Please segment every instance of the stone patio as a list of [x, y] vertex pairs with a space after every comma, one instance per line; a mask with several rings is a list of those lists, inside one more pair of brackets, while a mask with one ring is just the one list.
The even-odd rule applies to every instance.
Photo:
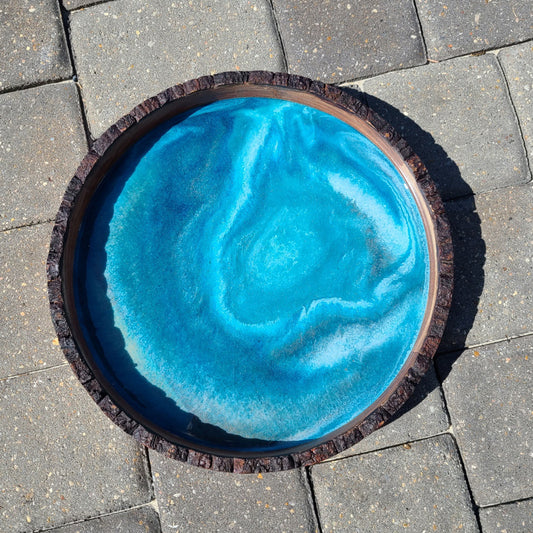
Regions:
[[[327, 532], [439, 531], [528, 533], [533, 529], [533, 198], [531, 171], [533, 160], [533, 11], [529, 0], [500, 1], [416, 0], [329, 3], [317, 0], [218, 0], [193, 2], [153, 0], [11, 0], [0, 5], [0, 283], [0, 487], [0, 532], [101, 532]], [[274, 474], [235, 475], [211, 472], [174, 461], [143, 448], [110, 422], [81, 387], [63, 358], [49, 317], [45, 265], [52, 223], [65, 188], [91, 142], [135, 104], [169, 86], [205, 74], [234, 69], [288, 71], [362, 91], [362, 97], [406, 138], [427, 165], [440, 190], [453, 228], [456, 263], [456, 288], [449, 323], [434, 365], [414, 395], [389, 424], [343, 454], [313, 467]]]

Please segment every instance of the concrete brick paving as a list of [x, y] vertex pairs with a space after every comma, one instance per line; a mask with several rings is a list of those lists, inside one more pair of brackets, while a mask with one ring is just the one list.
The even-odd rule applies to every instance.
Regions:
[[0, 367], [0, 378], [14, 375], [63, 363], [64, 359], [61, 352], [57, 349], [58, 343], [50, 317], [46, 280], [45, 265], [52, 224], [44, 224], [35, 226], [16, 229], [0, 233], [0, 276], [1, 280], [0, 297], [0, 354], [2, 363]]
[[170, 3], [165, 0], [154, 0], [148, 4], [142, 0], [117, 0], [113, 2], [98, 5], [73, 13], [71, 19], [72, 44], [91, 131], [96, 137], [141, 101], [179, 82], [215, 72], [238, 69], [245, 70], [262, 69], [280, 71], [283, 67], [281, 49], [267, 0], [258, 0], [252, 3], [246, 0], [180, 3]]
[[178, 531], [210, 532], [215, 531], [264, 531], [293, 533], [300, 532], [311, 533], [317, 531], [310, 494], [304, 471], [294, 470], [282, 473], [239, 475], [205, 471], [167, 459], [159, 454], [150, 452], [150, 456], [156, 491], [160, 512], [163, 533]]
[[54, 218], [66, 187], [87, 149], [77, 92], [73, 82], [65, 82], [0, 95], [0, 229], [4, 229], [49, 220]]
[[[532, 155], [532, 40], [531, 11], [528, 0], [452, 2], [430, 0], [345, 3], [232, 0], [201, 2], [62, 0], [62, 18], [58, 0], [15, 0], [0, 7], [0, 138], [0, 445], [0, 530], [34, 532], [45, 529], [62, 532], [161, 531], [395, 531], [529, 531], [533, 480], [531, 461], [531, 308], [532, 190], [524, 145]], [[438, 365], [438, 381], [432, 371], [395, 420], [335, 460], [313, 467], [309, 484], [305, 470], [260, 477], [223, 475], [172, 462], [150, 451], [151, 472], [144, 452], [105, 418], [76, 381], [56, 345], [47, 310], [43, 267], [52, 219], [65, 186], [86, 149], [82, 109], [87, 113], [90, 132], [96, 136], [139, 101], [177, 82], [210, 72], [235, 69], [286, 70], [339, 82], [358, 79], [369, 103], [398, 128], [425, 160], [446, 198], [455, 238], [457, 276], [454, 302]], [[480, 49], [511, 45], [492, 54], [456, 58]], [[487, 344], [509, 336], [524, 336], [509, 343]], [[76, 73], [82, 98], [81, 102], [74, 81], [66, 81]], [[75, 55], [71, 66], [65, 34]], [[475, 347], [464, 352], [449, 352], [465, 345]], [[444, 381], [444, 403], [439, 381]]]
[[126, 511], [100, 517], [54, 529], [54, 533], [101, 533], [105, 532], [114, 533], [161, 533], [161, 528], [158, 513], [149, 504], [141, 507]]
[[0, 419], [2, 423], [0, 434], [0, 454], [3, 459], [0, 463], [0, 522], [3, 530], [12, 533], [55, 526], [145, 503], [151, 500], [151, 492], [144, 452], [133, 440], [111, 423], [87, 395], [67, 365], [57, 368], [0, 381]]
[[503, 50], [498, 54], [498, 58], [504, 70], [509, 87], [512, 100], [519, 118], [525, 144], [529, 154], [530, 162], [530, 166], [533, 167], [533, 114], [530, 112], [533, 107], [533, 44], [530, 42], [520, 45], [507, 48]]
[[530, 479], [533, 468], [533, 412], [531, 402], [531, 392], [533, 388], [533, 337], [528, 337], [480, 347], [467, 351], [449, 367], [456, 355], [441, 357], [437, 360], [439, 372], [444, 380], [443, 387], [456, 438], [461, 452], [474, 498], [479, 505], [484, 506], [520, 499], [533, 497], [533, 484]]
[[483, 50], [492, 49], [533, 38], [533, 13], [530, 0], [515, 0], [511, 2], [503, 0], [436, 0], [415, 0], [418, 10], [427, 46], [428, 56], [433, 59], [439, 60]]
[[456, 256], [456, 283], [455, 296], [446, 332], [441, 344], [443, 350], [495, 341], [531, 332], [533, 323], [533, 259], [531, 255], [533, 240], [533, 189], [529, 183], [520, 187], [512, 187], [479, 195], [475, 197], [447, 203], [446, 207], [452, 226]]
[[423, 160], [445, 199], [481, 192], [529, 181], [530, 175], [517, 121], [507, 93], [506, 84], [496, 58], [492, 53], [481, 57], [467, 57], [388, 74], [362, 82], [362, 88], [368, 95], [369, 104], [388, 120], [408, 141]]
[[458, 454], [452, 439], [448, 434], [402, 447], [393, 448], [312, 467], [312, 477], [315, 489], [317, 505], [323, 531], [331, 531], [351, 533], [406, 531], [460, 531], [466, 533], [479, 531], [467, 491]]
[[58, 4], [56, 0], [9, 0], [0, 4], [0, 39], [3, 51], [0, 55], [0, 90], [12, 89], [42, 82], [58, 80], [68, 78], [72, 73], [71, 66]]
[[480, 510], [480, 518], [484, 533], [528, 533], [532, 530], [533, 518], [533, 500], [528, 500]]
[[286, 0], [273, 0], [276, 16], [287, 57], [289, 72], [334, 83], [374, 75], [392, 70], [425, 63], [424, 47], [414, 7], [411, 0], [359, 2], [323, 2], [315, 0], [301, 0], [297, 2]]

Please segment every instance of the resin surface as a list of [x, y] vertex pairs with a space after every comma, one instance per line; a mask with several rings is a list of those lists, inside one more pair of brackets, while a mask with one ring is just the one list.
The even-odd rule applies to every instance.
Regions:
[[229, 450], [272, 451], [323, 437], [350, 422], [382, 394], [406, 361], [419, 332], [427, 302], [429, 271], [428, 251], [421, 217], [404, 181], [387, 157], [360, 133], [338, 119], [316, 109], [287, 101], [259, 97], [222, 100], [188, 112], [158, 127], [131, 148], [110, 171], [92, 199], [81, 228], [76, 251], [76, 307], [83, 331], [95, 360], [109, 382], [140, 413], [167, 431], [199, 445]]

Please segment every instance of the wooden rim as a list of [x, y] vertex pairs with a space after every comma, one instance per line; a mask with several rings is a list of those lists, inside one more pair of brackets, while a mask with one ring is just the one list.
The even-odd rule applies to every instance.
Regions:
[[[284, 470], [314, 464], [347, 449], [384, 424], [405, 402], [429, 367], [443, 333], [450, 305], [453, 286], [453, 252], [449, 226], [441, 199], [424, 165], [404, 140], [380, 117], [357, 98], [337, 87], [290, 74], [255, 71], [251, 72], [230, 72], [203, 77], [174, 86], [143, 102], [109, 128], [91, 147], [68, 186], [56, 218], [47, 263], [48, 285], [51, 313], [62, 349], [76, 375], [92, 397], [113, 422], [144, 445], [173, 458], [209, 469], [231, 472], [246, 473]], [[430, 284], [425, 316], [413, 349], [399, 373], [379, 398], [348, 425], [327, 436], [325, 442], [313, 442], [276, 454], [241, 453], [239, 457], [199, 448], [193, 449], [157, 428], [124, 402], [92, 363], [78, 323], [71, 289], [72, 263], [76, 239], [85, 206], [110, 167], [133, 143], [162, 122], [189, 109], [223, 98], [258, 96], [289, 100], [314, 107], [339, 118], [359, 131], [383, 151], [403, 177], [417, 205], [424, 224], [430, 260]]]

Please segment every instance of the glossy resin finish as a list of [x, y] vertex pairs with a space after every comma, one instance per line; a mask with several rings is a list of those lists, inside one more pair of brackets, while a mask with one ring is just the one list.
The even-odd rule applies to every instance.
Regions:
[[440, 339], [451, 295], [451, 246], [441, 204], [420, 162], [386, 124], [381, 135], [371, 122], [374, 117], [360, 102], [333, 88], [296, 77], [263, 73], [232, 74], [200, 79], [171, 89], [137, 108], [103, 136], [84, 161], [66, 194], [54, 233], [48, 267], [53, 315], [63, 348], [81, 380], [104, 409], [118, 424], [149, 446], [201, 466], [234, 471], [274, 470], [309, 464], [346, 448], [381, 423], [404, 402], [423, 373]]

